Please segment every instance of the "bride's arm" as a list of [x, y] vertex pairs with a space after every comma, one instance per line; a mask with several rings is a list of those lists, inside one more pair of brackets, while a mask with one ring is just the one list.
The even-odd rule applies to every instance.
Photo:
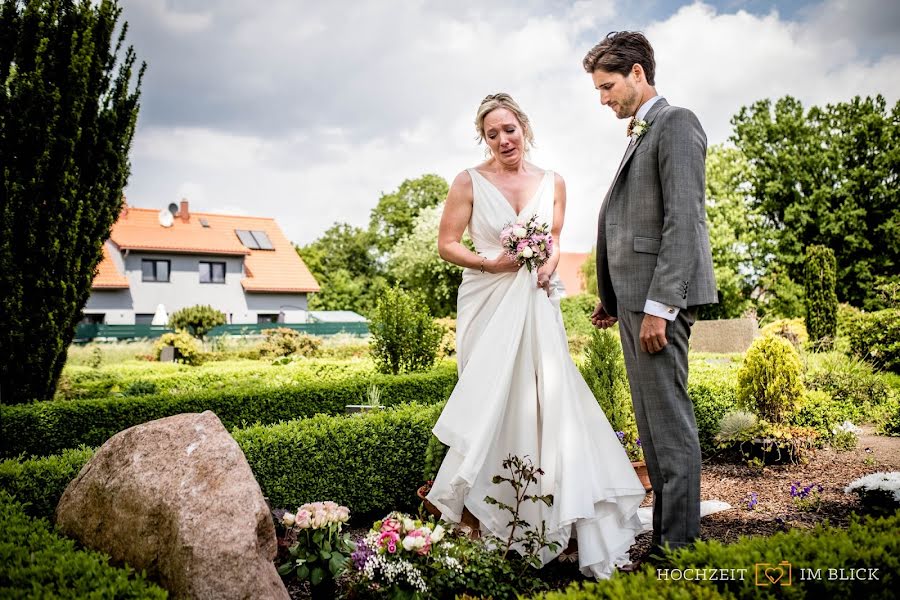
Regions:
[[566, 196], [566, 189], [564, 180], [559, 174], [555, 174], [554, 214], [552, 231], [551, 231], [554, 243], [553, 253], [546, 263], [538, 269], [538, 286], [545, 281], [555, 272], [559, 262], [561, 253], [559, 244], [559, 240], [565, 216]]
[[520, 265], [503, 254], [496, 258], [492, 259], [481, 256], [466, 248], [461, 242], [462, 236], [471, 218], [474, 198], [471, 178], [467, 171], [462, 171], [454, 180], [449, 191], [442, 215], [438, 236], [438, 251], [441, 258], [446, 261], [459, 266], [494, 273], [517, 271]]

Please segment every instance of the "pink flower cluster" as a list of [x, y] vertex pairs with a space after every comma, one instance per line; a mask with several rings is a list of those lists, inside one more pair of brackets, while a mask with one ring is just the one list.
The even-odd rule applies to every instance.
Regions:
[[553, 251], [553, 241], [549, 225], [545, 223], [538, 223], [538, 216], [533, 214], [526, 222], [519, 220], [504, 227], [501, 231], [500, 238], [501, 244], [508, 256], [526, 267], [530, 272], [546, 263]]
[[299, 507], [296, 514], [286, 512], [281, 521], [288, 527], [295, 526], [300, 529], [318, 529], [327, 528], [333, 525], [340, 525], [349, 521], [349, 509], [331, 501], [306, 503]]
[[441, 540], [445, 532], [441, 525], [432, 526], [419, 520], [415, 520], [400, 513], [392, 513], [384, 519], [375, 523], [367, 539], [367, 543], [379, 553], [395, 554], [402, 550], [422, 556], [427, 555], [431, 549], [433, 544]]

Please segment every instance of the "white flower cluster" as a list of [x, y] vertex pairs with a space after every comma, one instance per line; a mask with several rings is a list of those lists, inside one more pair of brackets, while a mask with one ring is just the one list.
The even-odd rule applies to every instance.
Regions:
[[840, 432], [849, 432], [858, 436], [861, 432], [861, 429], [848, 420], [845, 420], [842, 424], [834, 428], [832, 431], [833, 434], [836, 434]]
[[445, 556], [440, 556], [436, 559], [438, 563], [447, 568], [455, 571], [462, 575], [463, 572], [463, 568], [460, 562], [455, 557]]
[[283, 524], [288, 527], [295, 526], [300, 529], [319, 529], [329, 527], [333, 525], [346, 523], [349, 519], [349, 509], [331, 501], [306, 503], [299, 507], [296, 514], [286, 512], [282, 519]]
[[893, 471], [891, 472], [878, 472], [860, 478], [850, 483], [844, 490], [845, 494], [856, 491], [869, 492], [878, 491], [891, 494], [896, 502], [900, 503], [900, 472]]
[[411, 563], [404, 559], [400, 559], [388, 560], [384, 555], [376, 554], [372, 554], [367, 560], [363, 569], [366, 576], [370, 581], [376, 581], [376, 571], [380, 571], [381, 574], [388, 583], [393, 584], [402, 576], [410, 586], [422, 593], [426, 593], [428, 589], [420, 571]]

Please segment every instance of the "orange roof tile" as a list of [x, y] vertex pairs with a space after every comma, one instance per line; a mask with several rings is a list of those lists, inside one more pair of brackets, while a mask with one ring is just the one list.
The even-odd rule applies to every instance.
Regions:
[[[112, 228], [110, 239], [121, 249], [152, 251], [157, 252], [226, 255], [244, 255], [245, 278], [241, 282], [246, 292], [295, 293], [321, 291], [318, 283], [274, 220], [270, 218], [226, 215], [191, 212], [188, 223], [176, 216], [171, 227], [160, 226], [158, 219], [159, 210], [127, 207]], [[235, 230], [265, 231], [275, 250], [255, 250], [246, 248], [237, 237]], [[210, 227], [205, 227], [199, 222], [202, 217]]]
[[103, 256], [97, 268], [97, 272], [92, 283], [92, 288], [111, 289], [125, 289], [129, 288], [129, 283], [127, 278], [119, 272], [111, 257], [106, 243], [104, 243], [102, 249]]
[[[587, 253], [582, 253], [562, 252], [557, 268], [557, 272], [561, 279], [568, 296], [576, 295], [586, 291], [584, 278], [581, 272], [581, 267], [591, 254]], [[592, 293], [596, 293], [595, 289]]]

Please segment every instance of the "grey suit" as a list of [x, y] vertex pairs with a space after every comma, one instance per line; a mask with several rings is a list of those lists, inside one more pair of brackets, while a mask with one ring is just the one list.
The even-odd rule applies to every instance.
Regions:
[[[650, 127], [627, 150], [601, 208], [598, 225], [597, 264], [599, 294], [605, 311], [619, 318], [620, 332], [637, 423], [654, 492], [653, 530], [655, 543], [681, 547], [699, 537], [700, 449], [692, 403], [687, 394], [688, 342], [697, 306], [718, 301], [705, 214], [705, 170], [706, 136], [695, 115], [687, 109], [671, 106], [660, 97], [645, 116]], [[676, 320], [668, 322], [666, 330], [668, 345], [658, 354], [648, 354], [640, 349], [639, 335], [645, 302], [649, 299], [680, 309]]]

